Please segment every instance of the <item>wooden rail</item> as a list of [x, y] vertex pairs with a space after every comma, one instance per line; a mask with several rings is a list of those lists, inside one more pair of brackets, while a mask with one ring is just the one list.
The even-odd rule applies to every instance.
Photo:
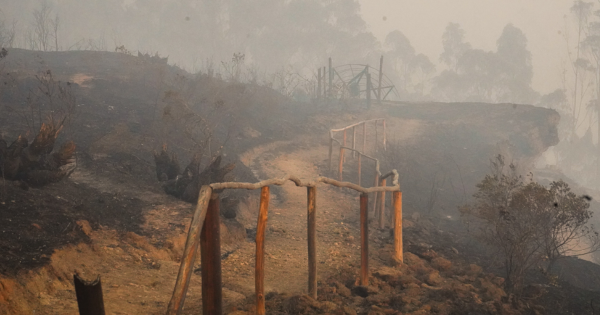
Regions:
[[215, 183], [202, 187], [199, 194], [198, 201], [191, 223], [175, 287], [166, 314], [181, 314], [198, 246], [201, 245], [203, 314], [222, 314], [222, 298], [219, 217], [219, 200], [217, 191], [225, 189], [246, 189], [250, 190], [261, 189], [260, 207], [257, 224], [255, 270], [256, 314], [265, 314], [264, 277], [264, 244], [269, 202], [269, 185], [282, 185], [288, 181], [293, 181], [297, 187], [307, 187], [307, 230], [308, 262], [308, 294], [316, 299], [317, 294], [316, 223], [317, 208], [316, 204], [317, 184], [322, 183], [342, 188], [350, 188], [360, 193], [361, 262], [360, 281], [363, 286], [369, 284], [368, 264], [368, 193], [393, 192], [394, 198], [394, 248], [394, 257], [402, 262], [401, 194], [397, 170], [392, 171], [380, 177], [384, 182], [386, 178], [391, 177], [392, 187], [384, 185], [366, 188], [356, 184], [323, 177], [319, 177], [311, 181], [303, 181], [293, 175], [287, 175], [281, 178], [268, 179], [255, 183], [231, 182]]

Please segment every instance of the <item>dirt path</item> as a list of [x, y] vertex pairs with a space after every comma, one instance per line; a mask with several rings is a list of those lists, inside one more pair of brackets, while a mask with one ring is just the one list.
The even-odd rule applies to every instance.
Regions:
[[[287, 292], [292, 294], [305, 293], [307, 289], [308, 269], [307, 260], [306, 219], [307, 205], [306, 188], [298, 187], [290, 182], [285, 184], [271, 203], [267, 226], [265, 276], [265, 291]], [[359, 206], [358, 193], [326, 185], [319, 185], [317, 192], [317, 257], [319, 281], [349, 266], [360, 266], [360, 257], [358, 221]], [[304, 180], [308, 180], [327, 175], [319, 172], [326, 165], [327, 145], [313, 145], [322, 141], [300, 137], [292, 141], [272, 143], [251, 150], [243, 155], [241, 159], [261, 180], [269, 178], [281, 177], [287, 174], [294, 174]], [[253, 265], [255, 247], [253, 243], [246, 243], [242, 248], [223, 263], [224, 273], [224, 284], [245, 294], [252, 294], [254, 290]]]
[[[91, 241], [55, 251], [48, 266], [18, 277], [18, 281], [0, 277], [0, 300], [17, 297], [21, 302], [16, 304], [18, 313], [53, 314], [77, 314], [76, 300], [71, 283], [72, 272], [76, 270], [88, 277], [102, 275], [105, 303], [108, 314], [163, 314], [172, 291], [191, 214], [191, 207], [154, 189], [139, 187], [131, 188], [131, 183], [117, 181], [100, 173], [80, 168], [69, 180], [122, 200], [139, 199], [144, 223], [141, 227], [142, 236], [131, 232], [125, 233], [101, 226], [94, 231], [84, 222], [78, 222]], [[272, 196], [267, 226], [265, 274], [265, 292], [306, 293], [308, 279], [306, 227], [307, 188], [297, 187], [291, 181], [279, 188], [272, 188]], [[358, 273], [360, 262], [358, 218], [359, 209], [358, 192], [319, 184], [317, 192], [317, 257], [319, 282], [351, 266]], [[241, 159], [261, 180], [293, 174], [307, 181], [325, 175], [327, 152], [326, 140], [298, 136], [295, 140], [269, 143], [255, 148], [242, 155]], [[233, 247], [223, 246], [223, 254], [229, 254], [223, 261], [223, 281], [226, 310], [254, 293], [254, 265], [255, 243], [248, 239]], [[192, 277], [186, 301], [186, 313], [196, 313], [201, 303], [201, 278], [198, 273]], [[256, 216], [247, 219], [249, 227], [256, 227]], [[372, 257], [372, 267], [378, 265], [378, 257]], [[374, 251], [379, 244], [376, 238], [371, 244]], [[11, 295], [3, 297], [2, 292]]]

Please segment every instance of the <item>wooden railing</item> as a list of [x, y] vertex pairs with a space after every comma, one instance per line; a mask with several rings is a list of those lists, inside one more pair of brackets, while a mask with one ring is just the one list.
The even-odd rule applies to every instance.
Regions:
[[325, 177], [320, 177], [315, 180], [303, 182], [297, 176], [289, 175], [282, 178], [265, 180], [257, 183], [243, 183], [235, 182], [215, 183], [201, 188], [196, 207], [189, 230], [184, 251], [173, 294], [168, 306], [167, 314], [179, 314], [183, 307], [198, 247], [201, 247], [202, 281], [202, 296], [203, 314], [222, 314], [222, 295], [219, 218], [219, 204], [218, 191], [225, 189], [261, 189], [260, 205], [257, 224], [255, 268], [256, 314], [265, 315], [264, 276], [264, 244], [271, 185], [282, 185], [288, 181], [293, 181], [297, 187], [307, 187], [307, 235], [309, 268], [308, 285], [308, 292], [313, 298], [317, 297], [316, 219], [317, 209], [316, 201], [317, 185], [321, 183], [352, 189], [360, 193], [361, 270], [360, 275], [360, 285], [369, 285], [368, 270], [368, 193], [392, 192], [393, 196], [394, 259], [403, 262], [402, 243], [402, 195], [398, 181], [398, 174], [395, 169], [381, 177], [384, 184], [387, 177], [392, 177], [392, 186], [381, 185], [368, 188], [352, 183], [340, 181]]
[[[380, 168], [380, 161], [376, 158], [366, 154], [367, 146], [367, 124], [374, 122], [375, 133], [372, 137], [374, 141], [374, 154], [376, 153], [379, 141], [378, 124], [381, 122], [383, 128], [382, 137], [382, 146], [385, 151], [387, 148], [386, 121], [382, 118], [378, 118], [359, 122], [339, 129], [331, 129], [329, 133], [330, 140], [329, 147], [329, 170], [332, 170], [333, 151], [334, 143], [339, 144], [338, 177], [339, 182], [343, 180], [343, 169], [345, 161], [345, 151], [351, 151], [354, 157], [358, 156], [357, 167], [358, 185], [362, 185], [362, 169], [363, 157], [374, 162], [375, 162], [374, 182], [374, 186], [386, 186], [387, 182], [381, 175]], [[385, 191], [381, 192], [376, 192], [373, 201], [372, 209], [376, 218], [378, 218], [379, 228], [385, 228], [385, 213], [384, 209], [385, 197]], [[356, 149], [356, 128], [362, 126], [362, 149]], [[352, 130], [352, 147], [348, 147], [348, 131]], [[343, 133], [343, 137], [341, 141], [335, 138], [335, 133]]]

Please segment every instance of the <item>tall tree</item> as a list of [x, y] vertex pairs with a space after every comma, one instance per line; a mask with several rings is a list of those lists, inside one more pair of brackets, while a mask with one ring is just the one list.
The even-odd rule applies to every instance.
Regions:
[[499, 84], [502, 90], [498, 96], [498, 101], [507, 102], [514, 102], [533, 103], [538, 96], [535, 91], [531, 88], [531, 83], [533, 76], [533, 70], [531, 54], [527, 48], [527, 39], [523, 32], [512, 24], [509, 24], [505, 26], [501, 35], [497, 41], [497, 55], [501, 63], [502, 71], [499, 80]]
[[497, 41], [497, 52], [474, 49], [464, 41], [464, 32], [458, 24], [450, 23], [447, 27], [442, 39], [444, 50], [440, 58], [449, 68], [434, 79], [434, 95], [446, 101], [510, 102], [515, 103], [533, 103], [539, 95], [531, 88], [531, 82], [533, 75], [531, 55], [527, 48], [527, 39], [521, 30], [510, 24], [505, 27], [502, 34]]
[[456, 70], [456, 66], [459, 60], [467, 51], [471, 50], [471, 45], [464, 41], [465, 31], [456, 23], [449, 23], [446, 28], [442, 37], [442, 44], [444, 50], [440, 56], [440, 60], [446, 64], [450, 69]]
[[404, 97], [410, 97], [411, 94], [423, 94], [425, 82], [435, 70], [435, 67], [428, 57], [422, 54], [417, 54], [407, 37], [399, 30], [391, 31], [386, 37], [385, 42], [387, 64], [391, 66], [391, 71], [387, 71], [396, 83], [396, 87]]

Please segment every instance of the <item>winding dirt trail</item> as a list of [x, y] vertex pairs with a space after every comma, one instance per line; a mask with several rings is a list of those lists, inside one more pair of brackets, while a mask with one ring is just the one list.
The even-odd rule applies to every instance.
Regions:
[[[308, 272], [306, 215], [307, 209], [307, 190], [290, 182], [282, 186], [276, 197], [272, 198], [267, 225], [265, 275], [265, 292], [273, 291], [294, 294], [307, 293]], [[317, 187], [317, 258], [318, 278], [319, 282], [349, 266], [356, 267], [357, 273], [360, 265], [359, 210], [358, 193], [353, 191], [322, 184]], [[324, 175], [328, 148], [324, 145], [313, 145], [320, 142], [314, 139], [301, 136], [292, 141], [276, 142], [257, 147], [242, 155], [241, 159], [261, 180], [293, 174], [304, 180], [310, 180]], [[224, 285], [247, 295], [254, 293], [254, 273], [253, 266], [255, 247], [254, 243], [247, 242], [241, 249], [223, 262]]]
[[[82, 169], [68, 180], [126, 200], [136, 198], [143, 201], [144, 224], [141, 228], [145, 237], [131, 232], [125, 233], [102, 227], [93, 231], [86, 223], [81, 223], [81, 228], [90, 238], [90, 242], [67, 247], [55, 251], [48, 266], [21, 276], [17, 280], [0, 279], [0, 299], [4, 298], [1, 293], [11, 293], [11, 298], [19, 300], [18, 311], [24, 314], [77, 314], [76, 298], [71, 283], [73, 270], [77, 270], [90, 277], [101, 274], [107, 314], [163, 314], [173, 288], [191, 214], [189, 205], [152, 190], [126, 188], [127, 184], [116, 183], [98, 174]], [[265, 292], [306, 293], [308, 286], [307, 231], [307, 189], [290, 183], [271, 189], [271, 199], [267, 225], [265, 271]], [[360, 267], [359, 201], [357, 192], [322, 184], [317, 187], [317, 265], [319, 282], [351, 267], [357, 274]], [[298, 135], [294, 140], [273, 142], [253, 148], [241, 156], [241, 161], [252, 170], [260, 180], [294, 174], [304, 180], [310, 180], [326, 174], [327, 152], [326, 139]], [[254, 295], [254, 271], [255, 243], [247, 239], [233, 246], [223, 246], [224, 258], [222, 264], [225, 309], [226, 313], [245, 298]], [[199, 273], [192, 276], [183, 314], [195, 314], [201, 307], [201, 278]], [[246, 227], [255, 227], [257, 218], [255, 212], [248, 215]], [[375, 237], [371, 244], [373, 251], [382, 243]], [[371, 257], [371, 267], [379, 265], [378, 257]], [[258, 198], [260, 191], [252, 191]]]

